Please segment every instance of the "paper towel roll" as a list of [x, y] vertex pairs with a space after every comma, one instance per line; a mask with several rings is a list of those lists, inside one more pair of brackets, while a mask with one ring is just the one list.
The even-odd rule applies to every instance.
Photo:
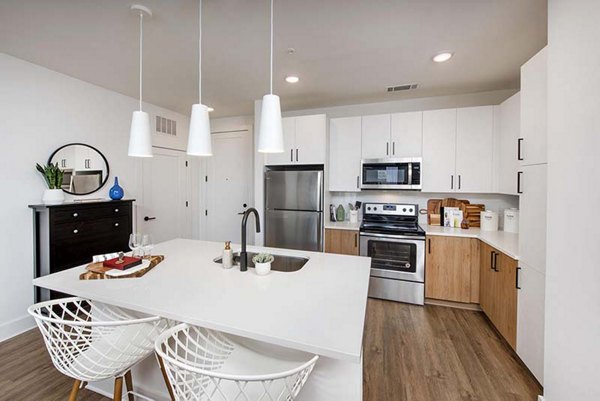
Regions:
[[482, 231], [498, 231], [498, 214], [493, 211], [487, 210], [481, 212], [481, 220], [480, 227]]
[[504, 210], [504, 232], [519, 233], [519, 209], [514, 208]]

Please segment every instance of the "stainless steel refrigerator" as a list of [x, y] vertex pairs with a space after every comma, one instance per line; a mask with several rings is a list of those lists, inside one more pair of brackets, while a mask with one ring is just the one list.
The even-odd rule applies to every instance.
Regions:
[[323, 170], [312, 169], [308, 170], [298, 169], [268, 169], [265, 173], [265, 209], [266, 214], [265, 235], [265, 246], [272, 247], [313, 251], [323, 251]]

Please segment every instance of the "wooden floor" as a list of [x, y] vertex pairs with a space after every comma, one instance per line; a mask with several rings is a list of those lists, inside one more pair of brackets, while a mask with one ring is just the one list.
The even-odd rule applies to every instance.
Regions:
[[[437, 306], [417, 306], [369, 299], [365, 333], [364, 356], [364, 401], [535, 401], [542, 390], [534, 379], [512, 354], [506, 344], [499, 338], [482, 313]], [[67, 399], [73, 381], [59, 373], [52, 366], [37, 328], [0, 344], [0, 401], [63, 401]], [[79, 401], [105, 401], [110, 400], [85, 389], [80, 392]]]

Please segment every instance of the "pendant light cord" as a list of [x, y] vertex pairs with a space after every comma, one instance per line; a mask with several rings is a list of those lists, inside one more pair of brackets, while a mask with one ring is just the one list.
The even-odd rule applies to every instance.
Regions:
[[202, 0], [198, 0], [198, 104], [202, 104]]
[[273, 0], [271, 0], [270, 5], [270, 94], [273, 94]]
[[142, 63], [143, 57], [143, 12], [140, 12], [140, 31], [139, 44], [140, 48], [139, 57], [139, 79], [140, 77], [139, 86], [139, 108], [141, 112], [142, 110], [142, 93], [143, 71], [143, 61]]

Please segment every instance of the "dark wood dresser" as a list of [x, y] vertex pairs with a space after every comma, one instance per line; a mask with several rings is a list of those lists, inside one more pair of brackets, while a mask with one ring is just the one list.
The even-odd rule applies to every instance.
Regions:
[[[105, 201], [64, 203], [59, 205], [29, 205], [33, 209], [34, 237], [34, 278], [57, 272], [90, 262], [95, 255], [121, 251], [129, 251], [128, 240], [133, 228], [133, 200], [126, 200], [114, 201]], [[36, 288], [35, 293], [36, 302], [61, 297], [67, 295], [52, 291]]]

